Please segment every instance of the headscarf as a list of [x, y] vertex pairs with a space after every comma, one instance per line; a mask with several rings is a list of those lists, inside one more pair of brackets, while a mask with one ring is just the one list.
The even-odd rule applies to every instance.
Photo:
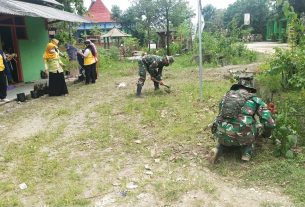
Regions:
[[85, 43], [87, 47], [86, 48], [90, 49], [92, 53], [93, 57], [94, 55], [95, 58], [97, 62], [97, 53], [98, 55], [97, 50], [95, 45], [91, 40], [87, 39], [85, 42]]
[[43, 58], [46, 60], [58, 58], [58, 52], [51, 52], [51, 50], [56, 49], [54, 50], [58, 51], [58, 45], [59, 41], [56, 39], [52, 39], [48, 44], [44, 53]]

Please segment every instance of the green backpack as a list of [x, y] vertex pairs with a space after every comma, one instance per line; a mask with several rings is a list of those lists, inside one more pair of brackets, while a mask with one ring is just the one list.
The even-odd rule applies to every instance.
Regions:
[[249, 99], [255, 95], [243, 90], [229, 90], [231, 91], [227, 92], [223, 99], [220, 114], [221, 117], [226, 119], [237, 118], [240, 113], [242, 108]]

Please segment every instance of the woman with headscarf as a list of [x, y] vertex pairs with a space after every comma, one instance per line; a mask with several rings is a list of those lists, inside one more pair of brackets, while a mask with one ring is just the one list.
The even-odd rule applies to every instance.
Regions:
[[57, 96], [66, 95], [68, 94], [68, 90], [66, 84], [64, 76], [64, 72], [63, 67], [62, 69], [63, 64], [60, 59], [58, 45], [59, 41], [56, 39], [52, 39], [48, 44], [45, 51], [43, 56], [45, 61], [45, 68], [49, 73], [49, 96]]
[[95, 83], [97, 75], [96, 74], [96, 62], [97, 62], [95, 57], [96, 55], [96, 50], [92, 45], [90, 40], [87, 40], [84, 42], [86, 47], [84, 51], [85, 52], [78, 52], [84, 59], [84, 64], [86, 80], [85, 84], [89, 84], [91, 80], [91, 83]]

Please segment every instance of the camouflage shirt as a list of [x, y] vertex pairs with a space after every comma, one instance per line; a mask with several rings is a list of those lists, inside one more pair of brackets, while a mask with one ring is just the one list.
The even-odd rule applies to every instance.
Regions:
[[[216, 132], [213, 134], [218, 138], [218, 142], [226, 146], [238, 146], [251, 144], [255, 139], [258, 133], [257, 125], [260, 124], [267, 128], [275, 128], [275, 123], [271, 115], [271, 113], [267, 108], [266, 103], [260, 98], [258, 98], [254, 93], [253, 96], [245, 102], [244, 106], [242, 107], [238, 116], [230, 119], [226, 119], [220, 116], [216, 118], [215, 122], [217, 126]], [[220, 103], [220, 109], [221, 109], [224, 99]], [[239, 89], [236, 91], [241, 91], [241, 90], [245, 91], [245, 89]], [[258, 121], [254, 118], [257, 117]]]
[[[146, 55], [139, 61], [140, 75], [145, 74], [145, 70], [153, 77], [157, 79], [158, 80], [162, 80], [162, 71], [164, 66], [165, 66], [163, 62], [163, 58], [159, 56], [153, 55]], [[141, 75], [143, 76], [145, 75]]]
[[147, 70], [150, 70], [159, 68], [163, 68], [164, 66], [162, 59], [163, 59], [162, 57], [154, 55], [145, 55], [142, 59], [142, 60], [145, 65]]

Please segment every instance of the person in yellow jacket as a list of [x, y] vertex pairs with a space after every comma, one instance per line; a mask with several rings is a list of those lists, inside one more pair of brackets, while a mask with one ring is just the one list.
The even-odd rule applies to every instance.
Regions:
[[6, 98], [7, 96], [7, 81], [5, 73], [6, 65], [6, 60], [7, 62], [5, 54], [0, 48], [0, 102], [6, 102], [10, 101]]
[[86, 47], [84, 51], [84, 52], [79, 51], [78, 53], [84, 58], [85, 77], [86, 82], [84, 83], [89, 84], [91, 80], [91, 83], [95, 83], [97, 77], [96, 70], [96, 61], [97, 63], [96, 56], [96, 51], [92, 45], [89, 39], [84, 42]]
[[66, 85], [63, 67], [62, 69], [63, 64], [60, 59], [60, 55], [59, 57], [60, 52], [58, 48], [59, 41], [56, 39], [52, 39], [47, 45], [43, 57], [45, 61], [45, 69], [49, 74], [49, 96], [57, 96], [66, 95], [68, 94], [68, 90]]

